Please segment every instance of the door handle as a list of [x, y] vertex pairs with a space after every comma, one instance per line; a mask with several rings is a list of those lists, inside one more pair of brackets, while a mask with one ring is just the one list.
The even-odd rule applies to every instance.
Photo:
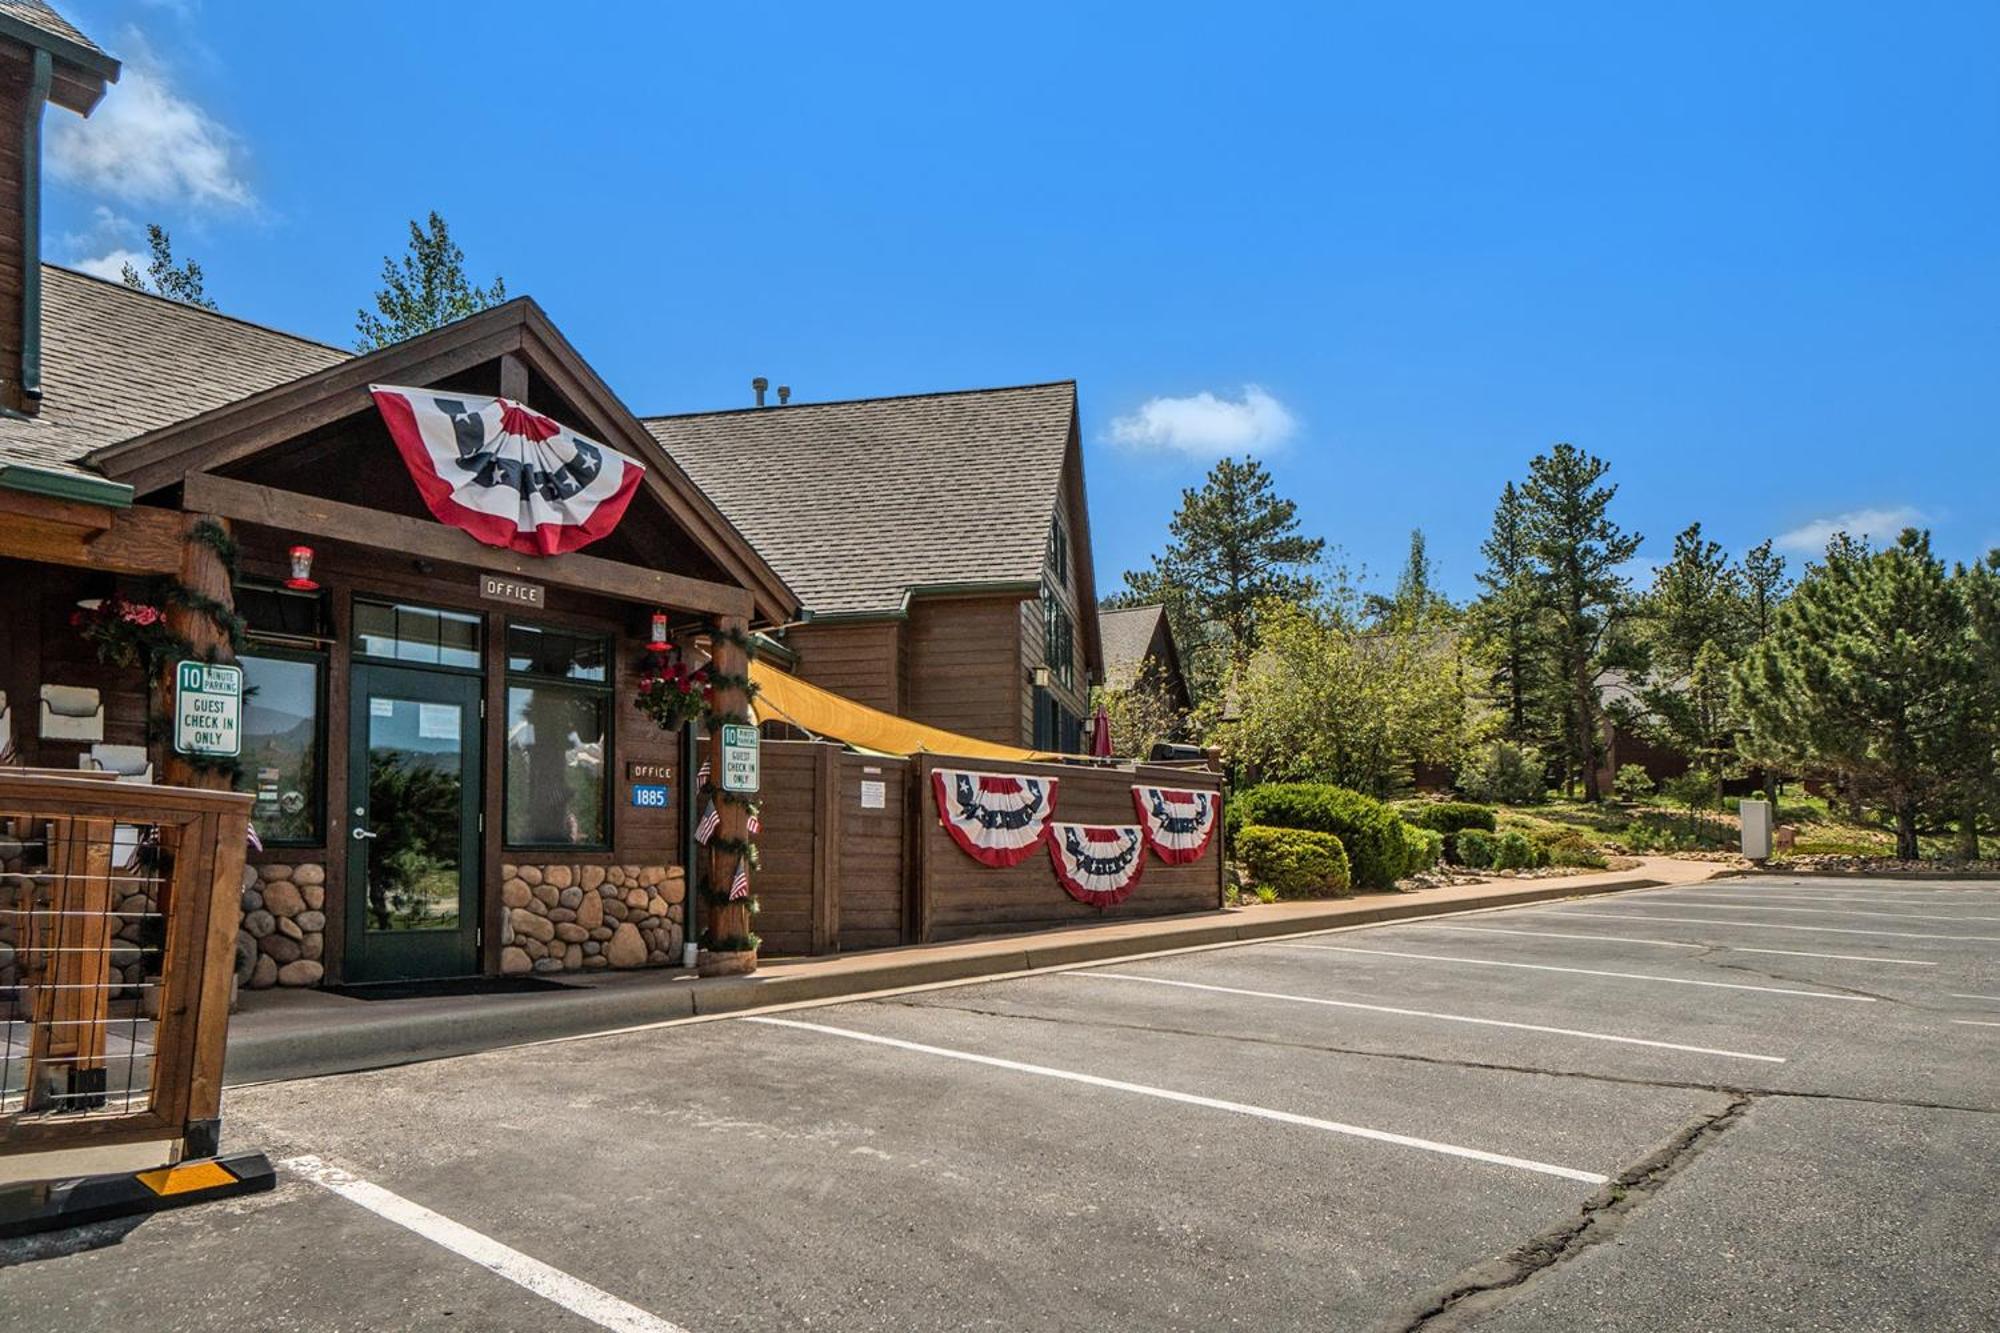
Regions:
[[351, 837], [355, 840], [373, 840], [379, 835], [373, 831], [359, 827], [351, 829]]

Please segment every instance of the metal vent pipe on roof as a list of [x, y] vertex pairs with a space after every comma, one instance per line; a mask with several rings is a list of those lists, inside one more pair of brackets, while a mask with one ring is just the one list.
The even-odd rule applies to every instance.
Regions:
[[759, 376], [752, 378], [751, 385], [755, 398], [755, 406], [760, 407], [765, 406], [765, 394], [768, 387], [768, 381], [766, 377]]
[[792, 392], [790, 386], [786, 385], [779, 385], [776, 390], [779, 405], [784, 405], [788, 403]]

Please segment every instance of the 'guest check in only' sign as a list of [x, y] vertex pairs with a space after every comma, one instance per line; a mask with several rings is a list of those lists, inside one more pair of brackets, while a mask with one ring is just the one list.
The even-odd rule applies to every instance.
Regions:
[[177, 664], [174, 744], [177, 754], [231, 757], [240, 756], [241, 734], [242, 669], [238, 666], [184, 660]]

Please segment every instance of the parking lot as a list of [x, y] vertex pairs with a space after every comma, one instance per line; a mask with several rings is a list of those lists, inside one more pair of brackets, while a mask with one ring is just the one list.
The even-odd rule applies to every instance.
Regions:
[[228, 1144], [286, 1163], [276, 1193], [0, 1247], [0, 1327], [29, 1329], [775, 1328], [1990, 1329], [2000, 1305], [2000, 884], [1758, 878], [1363, 928], [529, 1047], [386, 1071], [233, 1090], [225, 1108]]

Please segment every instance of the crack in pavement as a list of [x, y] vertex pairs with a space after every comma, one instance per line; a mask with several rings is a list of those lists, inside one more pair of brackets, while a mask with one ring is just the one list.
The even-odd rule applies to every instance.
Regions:
[[1505, 1072], [1651, 1089], [1704, 1092], [1733, 1097], [1783, 1098], [1978, 1114], [2000, 1114], [2000, 1107], [1831, 1092], [1644, 1077], [1358, 1048], [1326, 1043], [1130, 1022], [1023, 1013], [941, 1001], [885, 996], [862, 1004], [915, 1009], [942, 1009], [974, 1016], [1232, 1042], [1276, 1048], [1486, 1072]]
[[1508, 1299], [1511, 1292], [1588, 1248], [1614, 1238], [1635, 1211], [1661, 1190], [1719, 1137], [1743, 1119], [1756, 1099], [1750, 1094], [1734, 1096], [1724, 1108], [1687, 1125], [1664, 1144], [1592, 1194], [1574, 1217], [1538, 1234], [1509, 1251], [1465, 1270], [1430, 1304], [1385, 1326], [1396, 1333], [1437, 1332], [1460, 1327]]

